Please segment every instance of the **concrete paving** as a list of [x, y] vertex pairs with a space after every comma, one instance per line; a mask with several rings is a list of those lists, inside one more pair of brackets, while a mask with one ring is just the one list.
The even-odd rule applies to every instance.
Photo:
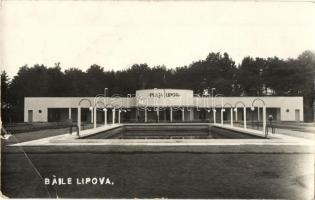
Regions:
[[[214, 126], [235, 131], [237, 131], [261, 137], [263, 139], [109, 139], [80, 139], [74, 132], [72, 135], [66, 134], [10, 145], [10, 150], [15, 151], [12, 147], [23, 146], [24, 150], [30, 152], [112, 152], [193, 152], [224, 153], [308, 153], [314, 153], [314, 142], [306, 139], [289, 136], [282, 134], [269, 134], [268, 139], [264, 138], [262, 131], [228, 126], [214, 125]], [[95, 129], [91, 129], [85, 130], [80, 133], [80, 137], [84, 137], [109, 130], [124, 126], [123, 124], [102, 126]], [[140, 124], [143, 125], [171, 125], [167, 123], [165, 124]], [[173, 125], [184, 125], [182, 123], [172, 124]], [[199, 125], [206, 125], [203, 123], [199, 123]]]

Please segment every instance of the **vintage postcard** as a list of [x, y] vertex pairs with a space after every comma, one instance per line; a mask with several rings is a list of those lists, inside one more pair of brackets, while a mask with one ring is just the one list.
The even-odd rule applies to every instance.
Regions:
[[314, 199], [315, 79], [315, 4], [311, 1], [154, 1], [0, 1], [1, 128], [1, 198], [23, 198], [150, 199]]

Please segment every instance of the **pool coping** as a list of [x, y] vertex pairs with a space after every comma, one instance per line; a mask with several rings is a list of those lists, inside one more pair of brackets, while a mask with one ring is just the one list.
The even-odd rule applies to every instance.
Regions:
[[[19, 147], [23, 147], [24, 151], [29, 152], [92, 152], [96, 153], [101, 152], [192, 152], [217, 153], [314, 153], [314, 142], [306, 139], [280, 134], [269, 134], [269, 139], [88, 139], [78, 138], [74, 132], [71, 136], [68, 132], [67, 134], [55, 136], [25, 142], [9, 145], [8, 146], [11, 150], [11, 152], [15, 152], [14, 148]], [[135, 124], [113, 124], [105, 126], [101, 126], [94, 129], [81, 130], [80, 137], [86, 137], [101, 132], [125, 126], [126, 125], [165, 125], [208, 125], [230, 130], [243, 132], [247, 134], [258, 136], [264, 136], [263, 131], [233, 127], [226, 125], [203, 123], [152, 123], [148, 124], [140, 123]]]

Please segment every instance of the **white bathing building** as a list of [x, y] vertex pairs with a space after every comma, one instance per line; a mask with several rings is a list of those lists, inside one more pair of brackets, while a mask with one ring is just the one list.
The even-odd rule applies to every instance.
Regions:
[[194, 95], [193, 90], [173, 89], [147, 89], [143, 90], [137, 90], [135, 95], [105, 97], [103, 94], [96, 97], [25, 97], [24, 108], [24, 122], [53, 122], [71, 120], [74, 122], [78, 120], [78, 110], [80, 110], [80, 115], [81, 121], [92, 122], [95, 117], [97, 123], [104, 123], [105, 119], [109, 124], [113, 119], [116, 122], [197, 122], [207, 121], [212, 122], [216, 121], [220, 122], [221, 118], [225, 121], [242, 121], [245, 114], [247, 121], [262, 121], [264, 105], [266, 109], [266, 117], [272, 115], [274, 120], [283, 121], [303, 121], [303, 97], [282, 97], [270, 96], [248, 97], [225, 97], [219, 94]]

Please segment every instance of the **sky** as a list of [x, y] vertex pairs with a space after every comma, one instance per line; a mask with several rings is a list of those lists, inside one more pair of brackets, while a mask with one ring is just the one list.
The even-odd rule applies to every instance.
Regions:
[[265, 57], [295, 58], [305, 50], [315, 50], [315, 3], [309, 2], [283, 2], [229, 1], [220, 2], [216, 1], [183, 1], [179, 2], [171, 1], [89, 1], [85, 2], [81, 1], [0, 1], [0, 58], [1, 70], [5, 70], [10, 77], [15, 76], [20, 66], [26, 65], [42, 64], [51, 67], [58, 61], [63, 70], [72, 67], [76, 67], [85, 70], [93, 64], [98, 64], [106, 70], [118, 70], [125, 69], [136, 63], [146, 63], [150, 66], [165, 65], [168, 69], [191, 64], [194, 61], [205, 59], [210, 52], [226, 52], [239, 64], [244, 56]]

